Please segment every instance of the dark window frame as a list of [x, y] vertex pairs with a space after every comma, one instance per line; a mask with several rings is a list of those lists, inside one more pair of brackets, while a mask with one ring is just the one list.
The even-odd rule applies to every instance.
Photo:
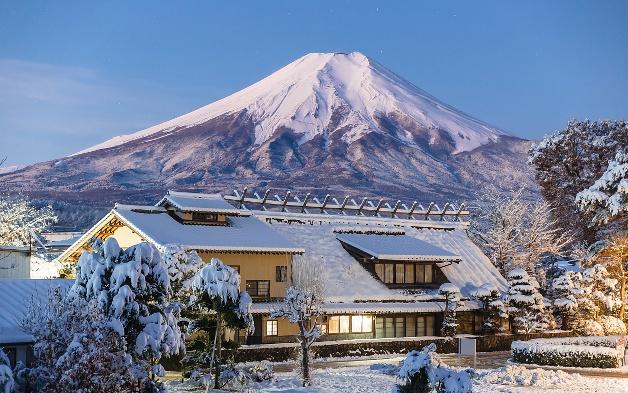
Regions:
[[275, 281], [278, 282], [287, 282], [287, 266], [283, 265], [284, 266], [276, 266], [276, 274]]
[[[384, 284], [391, 285], [430, 285], [435, 283], [435, 271], [436, 263], [404, 262], [376, 262], [374, 268], [375, 274]], [[421, 281], [416, 279], [421, 275], [422, 275]], [[409, 275], [412, 275], [410, 282], [409, 280]], [[409, 269], [408, 264], [413, 267]], [[429, 277], [429, 282], [425, 279]]]
[[[252, 298], [270, 298], [270, 280], [246, 280], [246, 290]], [[260, 292], [260, 283], [265, 283], [267, 287], [266, 293]]]
[[205, 222], [214, 222], [218, 221], [218, 213], [202, 212], [192, 211], [192, 221]]

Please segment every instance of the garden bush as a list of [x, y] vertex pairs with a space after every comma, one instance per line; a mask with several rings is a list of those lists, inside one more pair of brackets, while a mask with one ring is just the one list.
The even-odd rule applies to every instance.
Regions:
[[588, 320], [584, 322], [582, 326], [581, 333], [586, 336], [601, 336], [605, 335], [605, 331], [603, 327], [600, 323], [593, 320]]
[[609, 316], [602, 316], [600, 319], [600, 323], [604, 331], [604, 334], [608, 336], [619, 336], [626, 335], [626, 326], [624, 322], [620, 319], [615, 317]]

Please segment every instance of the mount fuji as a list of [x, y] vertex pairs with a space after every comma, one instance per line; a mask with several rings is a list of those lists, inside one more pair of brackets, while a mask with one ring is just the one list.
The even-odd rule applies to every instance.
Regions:
[[168, 188], [228, 192], [234, 187], [281, 188], [347, 194], [422, 199], [466, 199], [488, 182], [500, 184], [505, 189], [534, 184], [526, 163], [526, 156], [530, 142], [510, 135], [444, 103], [359, 52], [348, 53], [314, 53], [303, 56], [249, 87], [187, 114], [129, 135], [118, 136], [64, 158], [40, 163], [0, 176], [0, 188], [63, 196], [114, 195], [120, 199], [157, 194]]

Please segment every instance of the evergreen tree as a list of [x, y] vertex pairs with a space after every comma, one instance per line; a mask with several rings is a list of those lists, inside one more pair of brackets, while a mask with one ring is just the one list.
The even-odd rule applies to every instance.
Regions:
[[481, 330], [482, 334], [490, 334], [497, 333], [502, 331], [501, 324], [501, 319], [508, 317], [504, 309], [504, 305], [499, 290], [492, 284], [485, 284], [471, 292], [472, 296], [482, 303], [482, 312], [483, 318]]
[[111, 326], [123, 337], [134, 361], [142, 365], [155, 390], [164, 386], [156, 380], [164, 370], [159, 364], [161, 358], [182, 354], [185, 350], [184, 338], [178, 323], [180, 315], [180, 304], [171, 302], [172, 291], [168, 269], [157, 249], [149, 243], [142, 243], [124, 250], [120, 248], [115, 238], [110, 237], [102, 244], [96, 243], [92, 253], [83, 253], [76, 266], [76, 280], [70, 292], [70, 298], [97, 302], [105, 316], [110, 319]]
[[626, 218], [628, 215], [628, 151], [628, 147], [624, 146], [616, 153], [615, 158], [610, 161], [606, 170], [594, 184], [576, 195], [576, 204], [580, 210], [592, 216], [592, 225], [607, 224], [612, 221], [621, 221], [625, 228], [628, 222]]
[[13, 393], [15, 390], [15, 383], [10, 363], [8, 358], [1, 347], [0, 349], [0, 393]]
[[628, 146], [628, 123], [624, 121], [583, 121], [571, 120], [565, 128], [546, 137], [540, 142], [532, 147], [529, 160], [536, 172], [536, 177], [544, 197], [555, 209], [554, 216], [559, 223], [558, 227], [569, 229], [581, 241], [593, 242], [600, 227], [592, 227], [588, 226], [598, 209], [592, 204], [593, 210], [587, 209], [579, 213], [576, 204], [576, 195], [592, 186], [603, 174], [620, 149]]
[[552, 280], [549, 292], [553, 299], [553, 304], [557, 311], [561, 322], [561, 328], [567, 330], [575, 330], [581, 324], [579, 311], [578, 300], [582, 297], [583, 293], [581, 287], [582, 277], [580, 273], [569, 271], [562, 271], [562, 273]]
[[439, 289], [439, 294], [445, 298], [445, 306], [443, 323], [442, 328], [442, 335], [452, 337], [456, 335], [458, 324], [456, 318], [456, 311], [460, 297], [460, 289], [453, 284], [449, 283], [443, 283]]
[[549, 316], [546, 311], [543, 296], [539, 293], [538, 284], [535, 279], [529, 276], [525, 270], [517, 268], [507, 274], [509, 286], [508, 292], [505, 297], [508, 312], [512, 319], [513, 327], [516, 333], [528, 333], [538, 331], [542, 331], [548, 328], [550, 324]]

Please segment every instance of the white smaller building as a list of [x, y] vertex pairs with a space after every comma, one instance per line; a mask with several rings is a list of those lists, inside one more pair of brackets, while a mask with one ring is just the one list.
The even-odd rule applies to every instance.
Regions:
[[30, 278], [31, 248], [27, 246], [25, 247], [8, 246], [0, 245], [0, 278]]

